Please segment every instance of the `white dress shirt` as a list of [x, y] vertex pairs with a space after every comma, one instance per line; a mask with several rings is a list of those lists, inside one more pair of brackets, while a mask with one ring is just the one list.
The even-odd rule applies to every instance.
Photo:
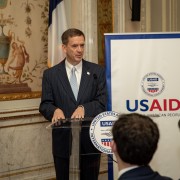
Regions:
[[[81, 79], [82, 71], [82, 61], [77, 65], [75, 66], [76, 70], [75, 72], [77, 80], [78, 85], [79, 87]], [[66, 58], [65, 62], [65, 66], [68, 78], [70, 81], [71, 71], [73, 67], [73, 65], [68, 62]]]

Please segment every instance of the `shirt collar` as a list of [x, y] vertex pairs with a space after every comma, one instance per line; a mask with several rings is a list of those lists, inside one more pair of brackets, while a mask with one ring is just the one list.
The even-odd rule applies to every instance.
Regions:
[[[71, 71], [71, 70], [73, 67], [73, 65], [68, 62], [66, 58], [65, 62], [66, 68], [69, 70], [67, 71]], [[82, 68], [82, 61], [80, 61], [80, 63], [75, 66], [77, 71], [77, 72], [81, 72]]]
[[139, 167], [140, 166], [134, 166], [126, 168], [125, 168], [119, 171], [118, 176], [119, 177], [126, 172]]

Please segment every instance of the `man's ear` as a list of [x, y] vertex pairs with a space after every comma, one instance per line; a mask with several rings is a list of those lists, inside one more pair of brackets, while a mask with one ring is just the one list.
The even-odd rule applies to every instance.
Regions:
[[117, 151], [116, 144], [113, 139], [111, 142], [111, 148], [113, 153], [115, 153]]
[[63, 52], [66, 53], [66, 45], [62, 44], [62, 48], [61, 46]]

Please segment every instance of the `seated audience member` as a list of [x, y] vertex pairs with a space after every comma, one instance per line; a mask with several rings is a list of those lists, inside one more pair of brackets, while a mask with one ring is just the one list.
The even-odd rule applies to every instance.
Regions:
[[115, 155], [117, 159], [118, 166], [119, 172], [118, 180], [173, 180], [168, 177], [162, 176], [157, 172], [156, 172], [148, 165], [153, 157], [158, 145], [159, 136], [159, 130], [156, 123], [152, 119], [147, 116], [142, 115], [135, 113], [127, 114], [121, 115], [118, 119], [114, 124], [112, 130], [113, 139], [111, 147], [112, 151]]

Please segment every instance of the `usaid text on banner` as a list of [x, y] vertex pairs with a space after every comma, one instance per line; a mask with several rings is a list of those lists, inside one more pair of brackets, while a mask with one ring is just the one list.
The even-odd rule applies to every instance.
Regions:
[[136, 99], [137, 100], [126, 100], [126, 107], [129, 112], [134, 112], [139, 110], [140, 111], [144, 112], [149, 111], [153, 112], [169, 111], [179, 111], [180, 109], [180, 100], [176, 99], [161, 99], [163, 100], [156, 99], [150, 100], [144, 99], [140, 100]]
[[165, 99], [155, 98], [155, 96], [158, 96], [164, 92], [165, 88], [165, 80], [163, 76], [160, 73], [156, 72], [150, 72], [146, 74], [145, 74], [141, 81], [141, 88], [144, 93], [150, 97], [150, 99], [144, 99], [138, 100], [140, 99], [130, 100], [126, 100], [125, 104], [128, 111], [131, 112], [139, 111], [144, 112], [148, 111], [153, 112], [163, 112], [161, 111], [168, 112], [174, 112], [179, 110], [180, 108], [180, 100], [173, 98]]

